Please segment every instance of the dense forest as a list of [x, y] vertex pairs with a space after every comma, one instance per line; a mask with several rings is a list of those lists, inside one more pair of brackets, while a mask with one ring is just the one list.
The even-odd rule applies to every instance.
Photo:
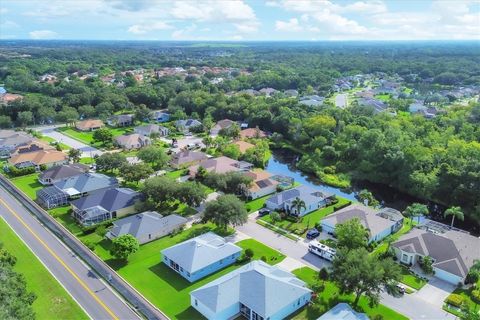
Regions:
[[[400, 75], [408, 86], [427, 96], [437, 90], [468, 85], [480, 85], [480, 45], [470, 42], [442, 43], [431, 42], [421, 43], [252, 43], [204, 46], [190, 43], [106, 42], [3, 42], [0, 47], [0, 81], [8, 91], [24, 95], [23, 99], [2, 106], [0, 112], [0, 128], [49, 123], [53, 121], [65, 123], [88, 117], [106, 118], [113, 113], [128, 110], [157, 109], [168, 108], [174, 120], [189, 117], [197, 118], [206, 123], [226, 118], [248, 122], [250, 127], [257, 127], [272, 133], [272, 145], [286, 147], [302, 155], [299, 167], [315, 174], [329, 184], [359, 179], [387, 185], [424, 200], [430, 200], [449, 206], [460, 206], [472, 218], [480, 222], [480, 103], [463, 105], [453, 103], [432, 120], [403, 111], [409, 97], [400, 97], [389, 104], [397, 113], [375, 113], [373, 109], [356, 106], [340, 109], [327, 102], [317, 107], [308, 107], [283, 96], [270, 97], [231, 93], [246, 89], [271, 87], [278, 90], [295, 89], [302, 94], [317, 94], [328, 96], [336, 79], [343, 76], [381, 72]], [[216, 76], [208, 73], [198, 77], [163, 76], [139, 83], [128, 71], [140, 68], [191, 67], [209, 66], [237, 68], [246, 72], [234, 72], [221, 83], [213, 84], [210, 80]], [[112, 74], [125, 85], [120, 87], [103, 82], [100, 77]], [[57, 80], [53, 83], [39, 81], [39, 77], [47, 73], [56, 75]], [[81, 76], [90, 73], [98, 75], [81, 80]]]

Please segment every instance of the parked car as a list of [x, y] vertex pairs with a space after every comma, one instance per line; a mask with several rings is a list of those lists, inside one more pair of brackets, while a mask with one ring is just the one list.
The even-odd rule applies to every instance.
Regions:
[[270, 210], [266, 208], [263, 208], [258, 211], [258, 216], [260, 217], [270, 214], [271, 211]]
[[403, 285], [399, 283], [398, 284], [397, 282], [396, 287], [399, 293], [403, 295], [403, 293], [404, 295], [406, 291], [406, 287]]
[[320, 234], [320, 232], [315, 228], [313, 228], [309, 230], [308, 231], [306, 235], [307, 239], [313, 239], [317, 238]]

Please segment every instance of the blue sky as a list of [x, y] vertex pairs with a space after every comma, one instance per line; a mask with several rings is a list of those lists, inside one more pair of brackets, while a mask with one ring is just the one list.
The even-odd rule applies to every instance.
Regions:
[[358, 0], [346, 1], [322, 0], [225, 0], [217, 1], [103, 0], [1, 0], [0, 5], [0, 39], [81, 39], [104, 40], [323, 40], [433, 40], [480, 39], [480, 1], [420, 0]]

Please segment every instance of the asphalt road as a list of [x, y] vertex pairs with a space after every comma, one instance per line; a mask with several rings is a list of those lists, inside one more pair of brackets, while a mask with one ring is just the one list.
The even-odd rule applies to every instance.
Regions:
[[51, 233], [36, 219], [10, 194], [1, 187], [0, 192], [0, 215], [20, 237], [72, 296], [92, 319], [98, 320], [107, 319], [139, 319], [138, 315], [115, 293], [86, 265], [56, 237]]
[[57, 141], [69, 146], [69, 147], [81, 150], [82, 152], [81, 157], [92, 157], [95, 155], [100, 155], [104, 152], [67, 136], [55, 130], [55, 129], [60, 126], [56, 125], [50, 126], [35, 127], [34, 130], [40, 132], [44, 135], [54, 139]]

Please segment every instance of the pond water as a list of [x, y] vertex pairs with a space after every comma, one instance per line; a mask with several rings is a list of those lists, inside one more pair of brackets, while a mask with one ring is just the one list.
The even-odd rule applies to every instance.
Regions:
[[[272, 155], [265, 170], [273, 174], [279, 174], [288, 176], [295, 179], [296, 182], [322, 190], [330, 192], [350, 200], [358, 200], [354, 197], [361, 189], [368, 189], [383, 206], [391, 207], [396, 209], [402, 211], [409, 205], [414, 202], [426, 203], [424, 201], [384, 185], [380, 185], [362, 181], [353, 182], [352, 187], [347, 190], [326, 185], [321, 182], [314, 176], [301, 171], [295, 166], [300, 156], [289, 150], [281, 149], [272, 150]], [[449, 225], [450, 219], [445, 220], [442, 214], [446, 208], [433, 202], [427, 202], [430, 210], [432, 219]], [[468, 231], [476, 235], [480, 235], [480, 228], [477, 223], [466, 218], [465, 221], [455, 221], [455, 226]]]

